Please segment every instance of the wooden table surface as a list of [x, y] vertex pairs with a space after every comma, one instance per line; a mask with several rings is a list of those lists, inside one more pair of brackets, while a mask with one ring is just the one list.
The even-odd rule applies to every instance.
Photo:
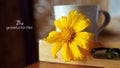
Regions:
[[103, 68], [101, 67], [96, 67], [90, 66], [76, 65], [64, 64], [58, 63], [54, 63], [46, 62], [40, 61], [42, 62], [37, 62], [30, 65], [25, 68]]
[[[91, 66], [79, 65], [66, 64], [60, 63], [46, 62], [40, 61], [35, 63], [34, 63], [26, 67], [27, 68], [68, 68], [66, 67], [71, 68], [103, 68], [101, 67], [95, 67]], [[99, 40], [103, 42], [105, 41], [110, 42], [120, 42], [120, 34], [116, 35], [117, 34], [112, 34], [108, 32], [106, 32], [108, 33], [102, 32], [104, 33], [99, 36]], [[103, 34], [105, 33], [105, 35]], [[108, 36], [109, 36], [109, 37], [108, 38]], [[114, 44], [113, 43], [113, 45], [114, 45]]]

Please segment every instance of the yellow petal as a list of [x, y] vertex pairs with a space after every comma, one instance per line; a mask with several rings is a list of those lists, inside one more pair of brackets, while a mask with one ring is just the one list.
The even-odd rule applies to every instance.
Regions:
[[80, 33], [76, 33], [76, 37], [81, 38], [85, 40], [89, 40], [88, 41], [93, 39], [93, 35], [94, 37], [93, 33], [85, 32], [78, 32]]
[[71, 24], [71, 27], [75, 27], [77, 25], [79, 21], [82, 21], [85, 17], [85, 15], [81, 13], [77, 13], [77, 14], [73, 16]]
[[56, 53], [57, 55], [57, 52], [61, 49], [63, 45], [62, 42], [57, 42], [52, 48], [52, 56], [55, 58], [57, 58]]
[[59, 41], [60, 35], [60, 33], [55, 31], [51, 31], [53, 32], [50, 32], [47, 38], [45, 38], [43, 39], [49, 43], [53, 43]]
[[78, 32], [80, 33], [76, 33], [76, 37], [74, 39], [78, 46], [79, 46], [84, 49], [89, 50], [93, 43], [92, 43], [94, 39], [93, 37], [95, 36], [91, 33], [87, 32]]
[[54, 23], [56, 27], [57, 28], [61, 30], [66, 27], [68, 27], [67, 18], [68, 17], [63, 16], [57, 20], [54, 21]]
[[77, 24], [73, 27], [75, 31], [75, 32], [79, 32], [85, 29], [89, 26], [90, 26], [90, 21], [87, 17], [87, 19], [77, 21], [76, 23], [79, 23]]
[[62, 56], [63, 60], [67, 62], [68, 61], [72, 60], [71, 51], [70, 53], [69, 45], [66, 43], [65, 42], [62, 48]]
[[89, 42], [88, 41], [78, 37], [75, 37], [74, 40], [77, 44], [79, 46], [84, 49], [89, 50]]
[[58, 20], [56, 20], [55, 19], [54, 24], [56, 27], [57, 28], [61, 30], [62, 30], [63, 27], [61, 22], [59, 18]]
[[91, 50], [86, 50], [80, 47], [78, 47], [80, 51], [84, 56], [82, 60], [85, 61], [87, 60], [85, 59], [91, 55]]
[[64, 27], [63, 28], [69, 27], [69, 23], [67, 21], [67, 17], [63, 16], [62, 15], [61, 22], [63, 24], [59, 25]]
[[71, 19], [73, 19], [71, 18], [78, 14], [78, 12], [76, 11], [70, 11], [68, 14], [68, 18]]
[[70, 50], [73, 56], [74, 60], [78, 60], [81, 59], [82, 60], [84, 56], [80, 51], [78, 48], [78, 47], [75, 42], [70, 42], [72, 43], [68, 46], [70, 46]]
[[78, 47], [82, 54], [86, 55], [84, 56], [90, 55], [91, 51], [89, 50], [84, 49], [80, 47]]
[[68, 15], [68, 21], [67, 22], [69, 23], [69, 27], [73, 27], [76, 23], [77, 25], [76, 20], [77, 20], [81, 19], [79, 17], [79, 13], [76, 11], [71, 11]]

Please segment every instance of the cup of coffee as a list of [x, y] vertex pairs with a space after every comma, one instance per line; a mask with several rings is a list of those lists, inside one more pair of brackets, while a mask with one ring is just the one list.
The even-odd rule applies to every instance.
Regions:
[[[99, 6], [95, 5], [55, 5], [54, 8], [54, 15], [55, 19], [57, 19], [61, 17], [62, 16], [67, 16], [70, 11], [77, 10], [77, 11], [82, 13], [86, 15], [86, 17], [90, 19], [91, 23], [91, 26], [86, 29], [86, 31], [94, 33], [94, 40], [97, 40], [97, 38], [100, 32], [108, 25], [110, 20], [110, 16], [108, 12], [104, 11], [99, 9]], [[104, 16], [104, 20], [101, 26], [99, 28], [98, 25], [98, 19], [100, 14], [103, 14]], [[57, 31], [57, 28], [56, 29]]]

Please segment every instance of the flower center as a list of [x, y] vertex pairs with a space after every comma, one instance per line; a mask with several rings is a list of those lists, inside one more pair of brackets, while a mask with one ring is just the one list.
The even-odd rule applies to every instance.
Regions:
[[75, 32], [74, 31], [72, 28], [64, 28], [61, 33], [61, 36], [62, 40], [67, 41], [69, 41], [73, 39], [74, 37]]

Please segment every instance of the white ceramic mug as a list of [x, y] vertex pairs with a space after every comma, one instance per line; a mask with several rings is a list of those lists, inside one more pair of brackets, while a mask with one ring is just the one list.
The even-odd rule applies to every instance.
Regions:
[[[57, 5], [55, 6], [54, 7], [54, 13], [55, 19], [57, 19], [61, 17], [62, 16], [67, 16], [70, 11], [74, 10], [78, 10], [78, 12], [82, 12], [83, 13], [89, 18], [90, 18], [90, 19], [92, 23], [92, 25], [88, 28], [85, 30], [93, 33], [94, 33], [95, 37], [93, 38], [96, 40], [98, 35], [108, 24], [110, 20], [110, 16], [108, 12], [100, 10], [99, 11], [99, 6], [95, 5]], [[103, 13], [104, 17], [105, 18], [103, 23], [99, 29], [98, 26], [98, 18], [100, 13]]]

